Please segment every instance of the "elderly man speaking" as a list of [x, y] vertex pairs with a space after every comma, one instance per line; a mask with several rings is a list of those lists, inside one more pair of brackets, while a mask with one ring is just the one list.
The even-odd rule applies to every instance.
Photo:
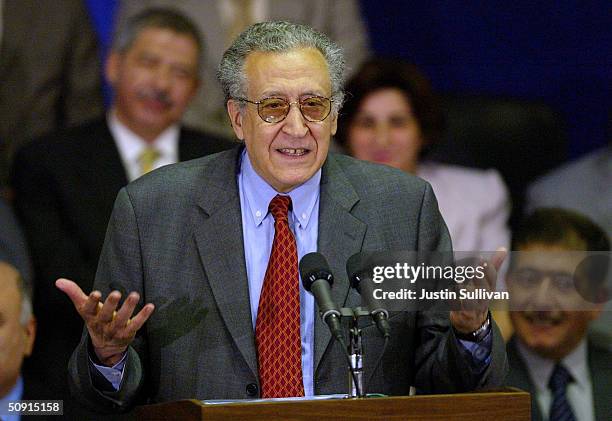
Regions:
[[[336, 279], [332, 293], [335, 302], [354, 307], [361, 302], [343, 274], [348, 257], [363, 250], [451, 251], [450, 239], [429, 184], [399, 171], [328, 153], [342, 101], [343, 56], [337, 47], [325, 36], [305, 26], [284, 22], [257, 23], [241, 34], [223, 56], [218, 75], [226, 95], [228, 113], [236, 135], [245, 147], [157, 170], [122, 189], [116, 199], [93, 290], [88, 296], [69, 280], [57, 280], [57, 286], [69, 296], [86, 323], [86, 331], [70, 362], [70, 377], [80, 397], [100, 410], [124, 410], [141, 401], [158, 402], [188, 398], [211, 399], [269, 397], [340, 393], [346, 391], [346, 370], [343, 352], [321, 320], [315, 317], [315, 300], [299, 286], [298, 259], [315, 250], [328, 257]], [[505, 369], [505, 353], [501, 335], [486, 311], [403, 312], [390, 319], [392, 337], [381, 364], [370, 382], [370, 390], [394, 395], [407, 394], [411, 385], [423, 392], [456, 392], [501, 384]], [[364, 345], [373, 356], [381, 352], [384, 341], [374, 327], [363, 330]], [[458, 336], [476, 331], [483, 333], [478, 353]], [[375, 368], [372, 361], [366, 361], [366, 370]]]

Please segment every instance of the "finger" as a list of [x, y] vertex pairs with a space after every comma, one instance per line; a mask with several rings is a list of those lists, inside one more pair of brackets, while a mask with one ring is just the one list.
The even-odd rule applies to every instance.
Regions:
[[68, 279], [61, 278], [56, 280], [55, 284], [57, 288], [67, 295], [72, 302], [74, 306], [78, 309], [84, 304], [88, 297], [76, 283]]
[[118, 291], [112, 291], [108, 296], [105, 301], [102, 307], [98, 313], [98, 320], [103, 323], [108, 323], [112, 321], [114, 312], [119, 302], [122, 294]]
[[81, 314], [85, 316], [89, 316], [91, 317], [96, 315], [98, 310], [98, 306], [100, 305], [101, 295], [100, 291], [92, 291], [89, 295], [85, 303], [81, 308]]
[[498, 272], [502, 265], [508, 253], [508, 250], [504, 247], [499, 247], [491, 259], [491, 263]]
[[124, 327], [128, 322], [134, 311], [134, 310], [140, 299], [139, 294], [135, 292], [130, 293], [120, 309], [119, 309], [114, 320], [116, 325], [120, 327]]
[[141, 309], [139, 313], [130, 320], [128, 325], [134, 333], [138, 331], [144, 324], [152, 314], [154, 310], [154, 304], [148, 303]]
[[495, 290], [498, 273], [498, 269], [495, 263], [495, 255], [488, 261], [484, 262], [483, 266], [485, 275], [484, 278], [480, 279], [480, 286], [483, 287], [489, 291]]

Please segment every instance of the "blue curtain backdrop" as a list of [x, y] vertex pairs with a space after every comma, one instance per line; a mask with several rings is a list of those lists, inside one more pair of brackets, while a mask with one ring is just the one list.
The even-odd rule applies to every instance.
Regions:
[[612, 4], [605, 1], [431, 1], [417, 2], [394, 0], [361, 0], [362, 11], [368, 25], [374, 50], [378, 54], [401, 57], [414, 62], [425, 71], [439, 91], [447, 93], [468, 93], [500, 95], [544, 101], [560, 112], [565, 121], [570, 141], [569, 156], [574, 157], [608, 142], [612, 96]]
[[[576, 157], [607, 142], [610, 136], [609, 122], [612, 99], [612, 6], [606, 1], [476, 1], [469, 2], [444, 1], [361, 0], [362, 12], [368, 26], [374, 51], [380, 55], [400, 57], [413, 61], [425, 71], [440, 92], [486, 94], [532, 99], [546, 102], [563, 116], [570, 139], [570, 157]], [[113, 18], [119, 0], [86, 0], [103, 47], [108, 48], [111, 39]]]

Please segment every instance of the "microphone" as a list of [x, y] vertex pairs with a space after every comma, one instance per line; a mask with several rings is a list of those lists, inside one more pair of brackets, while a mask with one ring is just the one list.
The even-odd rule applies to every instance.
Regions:
[[361, 253], [357, 253], [350, 257], [346, 265], [348, 277], [352, 287], [356, 289], [360, 294], [365, 302], [368, 309], [378, 329], [386, 339], [391, 336], [391, 329], [388, 320], [389, 317], [388, 312], [382, 305], [379, 300], [375, 299], [373, 295], [373, 282], [369, 273], [368, 269], [370, 269], [368, 263], [367, 255]]
[[304, 255], [299, 264], [299, 268], [302, 281], [305, 290], [311, 292], [314, 296], [317, 304], [319, 308], [319, 312], [322, 319], [328, 326], [333, 336], [341, 342], [343, 342], [343, 337], [340, 319], [341, 313], [331, 297], [331, 286], [333, 283], [333, 278], [327, 262], [322, 254], [315, 252]]

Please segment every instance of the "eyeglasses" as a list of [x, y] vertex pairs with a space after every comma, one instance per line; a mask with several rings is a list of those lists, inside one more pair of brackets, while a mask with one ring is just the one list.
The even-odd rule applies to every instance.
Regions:
[[251, 101], [245, 98], [235, 98], [236, 101], [241, 101], [256, 105], [258, 114], [263, 121], [270, 123], [277, 123], [283, 121], [289, 113], [291, 105], [297, 104], [303, 117], [308, 121], [313, 122], [319, 122], [325, 120], [331, 112], [331, 105], [334, 99], [318, 96], [310, 96], [297, 101], [290, 102], [282, 98], [266, 98], [259, 101]]

